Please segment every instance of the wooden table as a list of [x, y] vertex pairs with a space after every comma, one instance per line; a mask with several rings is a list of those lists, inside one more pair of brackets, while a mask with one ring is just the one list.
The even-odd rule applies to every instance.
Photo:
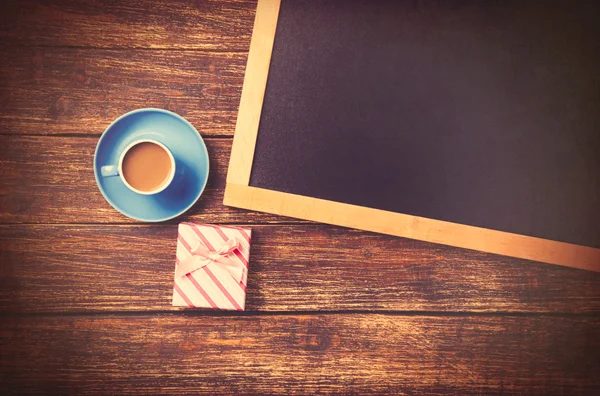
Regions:
[[[221, 202], [256, 4], [250, 1], [118, 1], [87, 0], [13, 1], [1, 5], [0, 100], [0, 384], [2, 394], [46, 391], [77, 394], [284, 393], [486, 393], [587, 394], [600, 393], [600, 274], [229, 208]], [[140, 107], [166, 108], [185, 116], [204, 136], [212, 160], [208, 187], [198, 203], [184, 217], [161, 224], [143, 224], [123, 217], [106, 203], [93, 180], [92, 161], [97, 139], [113, 118]], [[254, 229], [246, 313], [173, 309], [171, 303], [177, 224], [182, 221], [248, 225]]]

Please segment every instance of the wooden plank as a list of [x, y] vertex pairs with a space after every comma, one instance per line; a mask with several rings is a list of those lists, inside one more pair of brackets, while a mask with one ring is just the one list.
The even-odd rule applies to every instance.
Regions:
[[[95, 182], [93, 171], [93, 155], [98, 138], [94, 137], [86, 137], [0, 136], [0, 223], [85, 223], [134, 222], [113, 209], [104, 199]], [[173, 221], [196, 220], [207, 222], [290, 222], [287, 218], [226, 207], [222, 204], [227, 165], [231, 146], [231, 139], [206, 139], [211, 165], [207, 187], [199, 201], [188, 213]]]
[[227, 178], [228, 183], [234, 183], [244, 185], [248, 185], [250, 177], [256, 141], [267, 80], [280, 5], [280, 0], [259, 0], [257, 8], [255, 21], [242, 92], [236, 126], [235, 138], [233, 143], [231, 160]]
[[2, 321], [0, 337], [3, 394], [28, 392], [92, 394], [281, 394], [285, 393], [434, 394], [484, 394], [513, 393], [544, 394], [597, 394], [600, 390], [600, 360], [600, 321], [595, 318], [518, 317], [416, 317], [373, 315], [309, 315], [305, 316], [212, 317], [208, 316], [143, 316], [8, 318]]
[[592, 271], [600, 273], [600, 249], [477, 227], [354, 205], [249, 186], [227, 183], [224, 199], [224, 204], [251, 210], [256, 210], [308, 220], [355, 228], [452, 246], [475, 250]]
[[73, 134], [100, 135], [111, 122], [119, 116], [136, 108], [153, 107], [169, 109], [187, 118], [203, 135], [223, 136], [233, 134], [246, 60], [246, 53], [181, 51], [107, 50], [52, 48], [41, 49], [10, 48], [0, 51], [0, 89], [3, 98], [0, 104], [0, 134]]
[[[323, 225], [273, 226], [252, 224], [253, 233], [246, 310], [251, 311], [316, 311], [357, 310], [362, 311], [515, 312], [600, 313], [600, 274], [519, 260], [399, 238]], [[22, 313], [119, 311], [180, 310], [171, 306], [177, 225], [43, 226], [0, 226], [0, 312]]]
[[107, 48], [189, 48], [206, 50], [247, 51], [249, 44], [256, 5], [256, 1], [236, 0], [200, 1], [184, 0], [170, 1], [152, 0], [138, 1], [134, 0], [110, 2], [99, 0], [11, 0], [2, 2], [0, 17], [0, 38], [4, 44], [19, 45], [69, 46]]

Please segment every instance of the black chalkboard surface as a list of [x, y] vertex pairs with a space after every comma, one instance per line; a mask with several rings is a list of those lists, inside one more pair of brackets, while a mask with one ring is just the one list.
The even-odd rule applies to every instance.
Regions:
[[600, 10], [598, 2], [513, 0], [509, 1], [462, 1], [282, 0], [269, 70], [249, 185], [256, 187], [587, 246], [600, 247]]
[[487, 1], [447, 0], [388, 1], [384, 0], [258, 0], [223, 202], [228, 205], [470, 249], [600, 272], [600, 4], [586, 1], [504, 0]]

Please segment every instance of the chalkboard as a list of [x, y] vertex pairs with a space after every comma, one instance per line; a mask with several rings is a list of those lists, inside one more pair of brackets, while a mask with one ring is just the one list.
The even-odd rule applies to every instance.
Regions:
[[[285, 196], [292, 195], [410, 216], [417, 223], [423, 219], [436, 220], [421, 228], [450, 223], [466, 227], [448, 229], [449, 234], [469, 228], [468, 238], [478, 241], [454, 243], [455, 237], [434, 237], [432, 241], [596, 270], [600, 269], [600, 28], [597, 2], [513, 0], [509, 1], [452, 1], [286, 0], [278, 1], [260, 0], [235, 139], [251, 124], [252, 150], [243, 183], [231, 182], [247, 186], [247, 195], [259, 203], [225, 198], [227, 204], [427, 240], [428, 230], [414, 233], [404, 225], [391, 231], [387, 225], [343, 219], [343, 209], [332, 222], [327, 210], [321, 215], [308, 213], [303, 200], [285, 205]], [[270, 51], [252, 53], [261, 16], [275, 13]], [[244, 98], [250, 85], [262, 85], [259, 105], [252, 105], [257, 125], [244, 121]], [[253, 54], [262, 59], [266, 82], [248, 81]], [[530, 237], [511, 241], [516, 249], [488, 247], [492, 243], [479, 240], [491, 238], [506, 246], [507, 240], [497, 239], [499, 235]], [[535, 249], [546, 253], [522, 254], [523, 243], [539, 243], [548, 241]], [[255, 195], [262, 190], [285, 193], [256, 199]], [[561, 259], [548, 258], [548, 251], [560, 251]], [[584, 256], [585, 265], [572, 265]], [[499, 232], [487, 235], [485, 229]]]

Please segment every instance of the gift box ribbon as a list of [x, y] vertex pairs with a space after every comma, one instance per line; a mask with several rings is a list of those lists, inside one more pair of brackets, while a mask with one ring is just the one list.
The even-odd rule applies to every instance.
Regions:
[[218, 266], [228, 272], [238, 283], [242, 281], [246, 268], [239, 260], [235, 260], [230, 256], [235, 250], [239, 248], [239, 243], [237, 239], [229, 239], [214, 251], [212, 251], [199, 241], [197, 241], [195, 246], [191, 250], [191, 257], [180, 262], [176, 270], [175, 276], [182, 277], [206, 266]]

